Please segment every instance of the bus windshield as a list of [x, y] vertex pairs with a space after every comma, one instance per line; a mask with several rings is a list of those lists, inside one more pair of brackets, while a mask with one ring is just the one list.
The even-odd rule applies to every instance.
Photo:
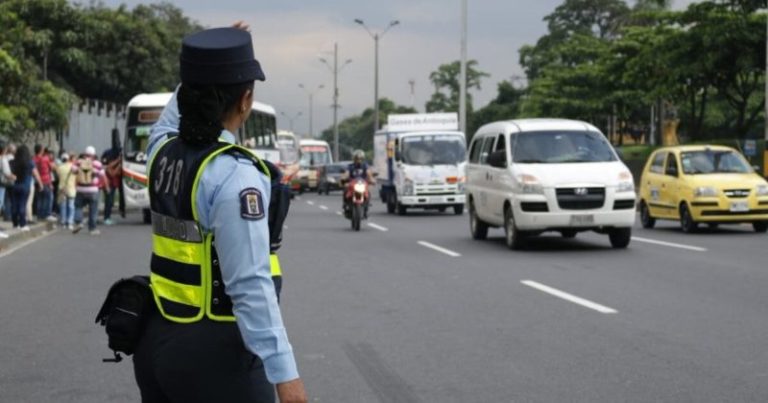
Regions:
[[325, 165], [331, 163], [330, 151], [328, 147], [323, 145], [316, 146], [301, 146], [301, 152], [300, 165], [303, 167], [307, 167], [321, 165]]
[[466, 148], [464, 138], [457, 135], [445, 135], [439, 134], [435, 135], [410, 136], [402, 138], [402, 154], [403, 160], [406, 164], [417, 165], [454, 165], [466, 161]]
[[125, 139], [124, 156], [126, 160], [136, 162], [145, 162], [147, 158], [145, 154], [149, 139], [152, 125], [158, 120], [164, 107], [147, 107], [145, 108], [132, 108], [128, 111], [127, 124], [127, 131]]

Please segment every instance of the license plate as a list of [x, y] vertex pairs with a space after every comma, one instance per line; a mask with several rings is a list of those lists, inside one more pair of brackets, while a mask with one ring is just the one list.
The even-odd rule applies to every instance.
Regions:
[[586, 225], [590, 225], [594, 224], [594, 216], [592, 215], [572, 215], [570, 219], [570, 224], [573, 225], [579, 225], [581, 226]]
[[744, 201], [739, 201], [741, 202], [732, 202], [730, 206], [730, 211], [733, 212], [747, 212], [749, 211], [749, 207], [748, 202]]

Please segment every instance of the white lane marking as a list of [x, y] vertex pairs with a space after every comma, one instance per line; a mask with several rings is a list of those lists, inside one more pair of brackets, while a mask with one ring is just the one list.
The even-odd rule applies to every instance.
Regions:
[[668, 242], [651, 239], [633, 236], [632, 239], [634, 241], [664, 246], [681, 249], [694, 251], [701, 252], [706, 252], [708, 249], [701, 247], [682, 244]]
[[378, 230], [384, 232], [388, 231], [388, 228], [382, 226], [372, 222], [369, 222], [367, 225], [370, 227]]
[[541, 291], [587, 308], [592, 309], [604, 314], [615, 314], [619, 311], [596, 303], [551, 287], [545, 285], [531, 280], [523, 280], [521, 283], [530, 287], [537, 289]]
[[462, 255], [461, 254], [425, 241], [418, 241], [418, 245], [419, 244], [423, 246], [453, 257], [459, 257]]
[[323, 210], [328, 210], [328, 207], [324, 205], [320, 205], [319, 208]]
[[343, 214], [341, 211], [336, 211], [336, 214], [340, 216]]
[[314, 202], [312, 201], [306, 201], [306, 203], [310, 205], [314, 205]]
[[286, 230], [289, 228], [287, 227], [289, 226], [285, 225], [284, 224], [283, 229], [287, 229]]
[[44, 231], [40, 236], [34, 237], [17, 245], [17, 246], [12, 247], [6, 251], [0, 252], [0, 258], [6, 257], [19, 250], [29, 245], [45, 238], [58, 231], [54, 230]]

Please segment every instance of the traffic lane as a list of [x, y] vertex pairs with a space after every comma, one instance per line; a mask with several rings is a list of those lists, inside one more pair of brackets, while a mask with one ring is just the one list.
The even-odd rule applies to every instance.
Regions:
[[[609, 324], [614, 320], [524, 288], [519, 283], [519, 265], [486, 270], [490, 265], [480, 262], [469, 269], [466, 261], [438, 255], [425, 256], [397, 236], [386, 240], [391, 252], [378, 257], [383, 248], [371, 248], [367, 241], [382, 243], [381, 237], [390, 237], [392, 233], [352, 233], [342, 242], [349, 247], [348, 261], [390, 263], [384, 270], [372, 270], [361, 273], [368, 265], [362, 265], [354, 272], [341, 277], [337, 272], [347, 261], [334, 261], [316, 278], [297, 280], [298, 284], [318, 284], [326, 275], [344, 281], [343, 285], [332, 283], [319, 289], [329, 291], [309, 306], [322, 306], [322, 300], [338, 298], [339, 318], [330, 313], [311, 325], [325, 330], [326, 341], [301, 339], [303, 344], [329, 348], [331, 352], [310, 354], [339, 364], [336, 370], [327, 372], [339, 375], [352, 391], [359, 391], [353, 385], [367, 372], [345, 366], [346, 350], [366, 351], [365, 346], [356, 349], [347, 339], [361, 337], [389, 361], [386, 368], [398, 368], [398, 379], [414, 380], [409, 390], [425, 390], [417, 396], [429, 396], [432, 391], [447, 401], [475, 401], [481, 396], [508, 400], [512, 396], [524, 401], [575, 400], [605, 401], [628, 400], [633, 401], [664, 400], [673, 397], [699, 397], [701, 401], [715, 401], [736, 396], [720, 390], [735, 378], [730, 371], [705, 371], [717, 365], [715, 360], [691, 358], [692, 347], [663, 333], [644, 341], [637, 341], [638, 329]], [[302, 224], [292, 223], [292, 247], [309, 243], [323, 250], [345, 231], [327, 230], [339, 221], [310, 210], [303, 221], [325, 237], [301, 239], [306, 233]], [[331, 391], [321, 397], [332, 401], [344, 397]], [[346, 306], [355, 307], [357, 314], [344, 315]], [[296, 259], [300, 256], [285, 251], [285, 259]], [[672, 357], [673, 363], [658, 360], [660, 355]], [[327, 363], [318, 358], [313, 364], [323, 368]], [[340, 329], [328, 329], [329, 323], [340, 323]], [[352, 348], [328, 346], [351, 344]], [[331, 376], [324, 381], [335, 382]]]
[[[4, 279], [0, 284], [0, 322], [0, 363], [0, 400], [11, 402], [136, 402], [139, 398], [139, 391], [135, 383], [130, 358], [119, 364], [102, 363], [101, 359], [111, 356], [103, 328], [94, 324], [94, 318], [104, 299], [109, 286], [119, 278], [148, 272], [150, 244], [149, 227], [144, 225], [119, 225], [102, 229], [102, 235], [95, 237], [84, 234], [73, 235], [68, 231], [60, 231], [0, 259], [0, 271]], [[136, 222], [141, 218], [131, 217]]]

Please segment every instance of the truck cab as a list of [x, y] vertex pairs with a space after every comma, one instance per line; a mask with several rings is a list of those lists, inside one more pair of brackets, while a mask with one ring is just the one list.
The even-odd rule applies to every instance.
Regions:
[[387, 212], [405, 215], [410, 208], [444, 211], [451, 207], [456, 215], [463, 214], [465, 202], [464, 185], [465, 185], [466, 143], [465, 134], [457, 130], [458, 122], [456, 114], [444, 114], [422, 114], [390, 115], [388, 125], [382, 130], [376, 133], [374, 139], [374, 167], [378, 175], [379, 195], [382, 201], [387, 204]]

